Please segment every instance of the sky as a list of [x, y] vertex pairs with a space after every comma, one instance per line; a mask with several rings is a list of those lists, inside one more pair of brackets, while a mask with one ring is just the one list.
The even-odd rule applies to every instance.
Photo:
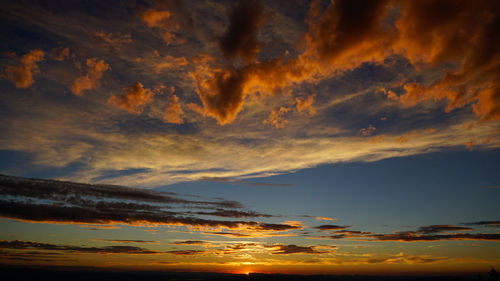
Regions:
[[0, 10], [0, 265], [80, 266], [118, 269], [319, 274], [445, 274], [486, 272], [492, 267], [500, 268], [500, 20], [500, 2], [443, 0], [403, 1], [120, 1], [53, 1], [4, 1]]

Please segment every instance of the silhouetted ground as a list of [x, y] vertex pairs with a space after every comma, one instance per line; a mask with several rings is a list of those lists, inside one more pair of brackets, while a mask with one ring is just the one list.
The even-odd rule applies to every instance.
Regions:
[[265, 274], [258, 274], [254, 273], [249, 275], [228, 274], [220, 273], [175, 272], [147, 271], [108, 271], [99, 269], [85, 268], [70, 268], [66, 267], [48, 268], [37, 268], [6, 266], [0, 266], [0, 273], [3, 280], [15, 281], [22, 280], [50, 280], [55, 281], [62, 280], [81, 281], [79, 280], [92, 281], [97, 281], [101, 280], [112, 281], [129, 281], [127, 280], [140, 281], [172, 280], [181, 281], [200, 281], [235, 280], [254, 281], [263, 280], [268, 281], [275, 280], [306, 281], [324, 281], [329, 280], [350, 281], [371, 280], [380, 281], [384, 280], [393, 281], [420, 281], [427, 280], [434, 281], [489, 280], [488, 275], [480, 276], [465, 275], [463, 276], [356, 276], [350, 275], [346, 276], [326, 275], [305, 275]]

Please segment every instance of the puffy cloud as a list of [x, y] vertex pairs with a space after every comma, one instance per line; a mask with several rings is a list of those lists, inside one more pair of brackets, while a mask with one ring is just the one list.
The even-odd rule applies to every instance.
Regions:
[[75, 81], [71, 89], [71, 90], [75, 95], [79, 96], [83, 95], [85, 91], [94, 89], [100, 87], [100, 80], [102, 77], [104, 72], [111, 69], [109, 65], [102, 60], [98, 60], [97, 58], [91, 58], [86, 60], [87, 72], [88, 73], [83, 76], [78, 77]]
[[225, 57], [230, 58], [238, 57], [247, 62], [255, 61], [260, 50], [260, 46], [257, 40], [257, 36], [259, 28], [262, 24], [263, 20], [263, 8], [258, 2], [251, 0], [241, 0], [230, 10], [229, 17], [230, 23], [227, 30], [219, 40], [219, 46]]
[[281, 107], [278, 109], [273, 109], [267, 119], [262, 122], [265, 124], [270, 124], [276, 128], [284, 128], [285, 124], [288, 122], [284, 117], [284, 115], [290, 111], [291, 111], [291, 108], [285, 107]]
[[165, 112], [163, 116], [163, 121], [166, 123], [181, 124], [185, 123], [184, 122], [181, 116], [185, 113], [184, 112], [181, 107], [179, 103], [179, 99], [174, 93], [170, 98], [169, 104], [165, 110]]
[[417, 2], [407, 1], [401, 2], [401, 16], [396, 23], [400, 36], [395, 48], [415, 63], [423, 63], [433, 65], [448, 62], [456, 66], [447, 70], [442, 78], [427, 86], [417, 83], [409, 83], [405, 85], [405, 93], [397, 98], [404, 106], [411, 106], [425, 100], [449, 100], [447, 111], [469, 104], [473, 104], [473, 110], [483, 121], [492, 120], [500, 120], [500, 51], [494, 47], [500, 45], [500, 40], [497, 35], [497, 31], [500, 25], [500, 17], [497, 12], [500, 8], [498, 1], [442, 1], [431, 0]]
[[[296, 83], [318, 81], [356, 68], [365, 63], [384, 63], [384, 59], [395, 54], [406, 57], [417, 67], [423, 63], [425, 67], [434, 66], [440, 63], [454, 63], [459, 69], [448, 69], [442, 79], [426, 85], [414, 82], [403, 82], [404, 93], [399, 96], [390, 90], [388, 97], [399, 101], [405, 106], [412, 106], [424, 100], [438, 101], [445, 98], [450, 100], [447, 111], [472, 103], [473, 111], [484, 120], [495, 120], [500, 119], [498, 75], [498, 51], [492, 47], [498, 44], [494, 31], [499, 22], [497, 14], [490, 12], [498, 9], [498, 4], [493, 1], [481, 1], [472, 3], [443, 1], [406, 2], [372, 1], [368, 3], [356, 1], [334, 1], [322, 12], [320, 1], [313, 2], [308, 21], [310, 29], [306, 35], [305, 50], [295, 58], [278, 58], [249, 63], [238, 68], [231, 67], [224, 69], [213, 67], [203, 69], [208, 71], [194, 77], [197, 82], [197, 91], [203, 104], [204, 114], [216, 118], [221, 125], [231, 123], [242, 109], [245, 97], [251, 93], [273, 94], [281, 87], [291, 87]], [[243, 17], [255, 35], [259, 26], [253, 20], [258, 17], [247, 18]], [[477, 19], [474, 24], [468, 25], [470, 18]], [[439, 11], [445, 9], [443, 13], [439, 12], [427, 13], [428, 10]], [[451, 50], [456, 44], [461, 46]], [[256, 42], [251, 46], [259, 46]]]
[[154, 93], [150, 89], [144, 88], [140, 82], [135, 82], [131, 85], [122, 89], [124, 93], [120, 96], [113, 95], [108, 99], [108, 103], [122, 109], [126, 110], [130, 113], [138, 115], [142, 113], [146, 105], [153, 101]]
[[150, 27], [154, 27], [160, 29], [162, 32], [162, 38], [167, 45], [177, 42], [181, 43], [181, 40], [176, 40], [176, 36], [172, 32], [172, 30], [178, 29], [178, 25], [173, 22], [171, 12], [166, 10], [161, 11], [153, 9], [149, 9], [141, 14], [141, 19]]
[[313, 105], [315, 98], [316, 94], [313, 94], [308, 96], [304, 99], [299, 97], [296, 98], [296, 108], [298, 112], [307, 111], [311, 116], [316, 114], [316, 110]]
[[158, 11], [153, 9], [149, 9], [142, 13], [141, 18], [149, 27], [160, 27], [171, 24], [171, 13], [168, 11]]
[[9, 80], [14, 83], [17, 88], [28, 88], [35, 82], [33, 76], [39, 73], [39, 69], [37, 63], [44, 60], [44, 52], [40, 49], [35, 49], [37, 50], [32, 50], [28, 53], [22, 56], [20, 61], [22, 65], [7, 65], [4, 70], [3, 77]]

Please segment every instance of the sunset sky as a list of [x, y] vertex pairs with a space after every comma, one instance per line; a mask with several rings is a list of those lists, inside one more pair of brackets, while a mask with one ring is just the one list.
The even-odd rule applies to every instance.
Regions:
[[116, 269], [317, 274], [429, 274], [485, 272], [500, 265], [500, 1], [439, 0], [405, 1], [85, 1], [11, 1], [3, 1], [0, 13], [0, 265], [84, 266]]

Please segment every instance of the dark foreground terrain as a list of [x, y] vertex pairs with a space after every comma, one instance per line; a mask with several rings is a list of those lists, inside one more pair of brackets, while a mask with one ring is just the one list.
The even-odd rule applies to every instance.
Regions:
[[81, 280], [90, 281], [106, 280], [129, 281], [127, 280], [140, 281], [173, 280], [179, 281], [212, 280], [246, 280], [263, 280], [320, 281], [330, 280], [349, 281], [371, 280], [406, 281], [418, 281], [428, 280], [432, 281], [479, 280], [487, 281], [492, 280], [488, 273], [477, 275], [443, 276], [379, 276], [335, 275], [305, 275], [267, 274], [258, 274], [254, 273], [249, 275], [228, 274], [220, 273], [186, 272], [135, 271], [108, 271], [99, 269], [87, 268], [68, 268], [66, 267], [46, 268], [39, 267], [35, 268], [7, 266], [0, 266], [0, 272], [1, 276], [7, 277], [9, 281], [22, 280], [66, 280], [77, 281]]

